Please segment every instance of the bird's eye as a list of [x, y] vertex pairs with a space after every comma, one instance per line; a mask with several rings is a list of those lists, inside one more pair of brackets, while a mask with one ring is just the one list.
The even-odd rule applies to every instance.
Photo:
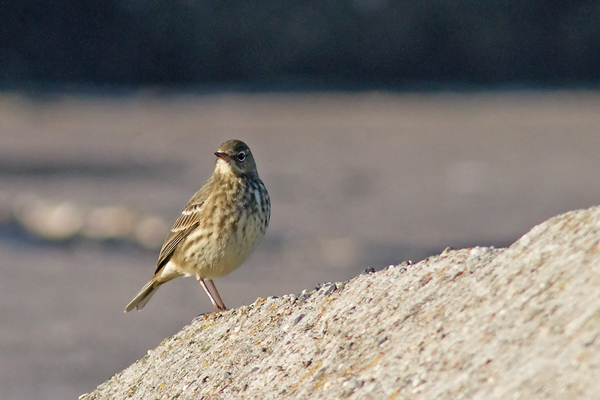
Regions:
[[246, 154], [244, 152], [240, 152], [237, 157], [240, 162], [243, 162], [246, 158]]

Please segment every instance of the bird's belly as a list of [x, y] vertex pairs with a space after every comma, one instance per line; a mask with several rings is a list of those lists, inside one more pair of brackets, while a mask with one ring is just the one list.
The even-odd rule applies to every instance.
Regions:
[[222, 277], [227, 275], [237, 268], [252, 255], [263, 235], [259, 218], [249, 218], [247, 213], [240, 215], [240, 221], [227, 231], [219, 232], [215, 230], [208, 234], [200, 229], [190, 235], [187, 239], [178, 263], [183, 273], [196, 276], [202, 279], [212, 279]]

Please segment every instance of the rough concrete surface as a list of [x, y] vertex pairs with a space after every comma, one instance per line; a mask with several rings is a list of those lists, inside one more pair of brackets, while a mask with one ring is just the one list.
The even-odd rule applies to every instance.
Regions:
[[277, 298], [259, 299], [255, 303], [213, 316], [201, 316], [172, 337], [166, 339], [146, 356], [81, 398], [86, 400], [113, 399], [321, 398], [325, 399], [350, 398], [486, 398], [598, 398], [600, 394], [600, 271], [600, 207], [565, 213], [538, 225], [507, 249], [481, 248], [449, 250], [413, 265], [403, 264], [374, 273], [365, 273], [347, 282], [327, 283], [310, 292]]

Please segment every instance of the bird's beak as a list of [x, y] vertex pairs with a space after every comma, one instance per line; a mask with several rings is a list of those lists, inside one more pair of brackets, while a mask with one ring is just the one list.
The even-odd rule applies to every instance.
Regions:
[[229, 155], [225, 153], [219, 152], [217, 152], [213, 153], [219, 158], [225, 161], [229, 161], [231, 159]]

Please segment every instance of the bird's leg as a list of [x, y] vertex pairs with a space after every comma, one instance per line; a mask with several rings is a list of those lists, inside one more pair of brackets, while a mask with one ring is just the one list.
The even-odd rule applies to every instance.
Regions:
[[220, 304], [219, 304], [222, 309], [223, 310], [227, 310], [227, 309], [212, 279], [210, 279], [208, 280], [211, 285], [218, 300]]
[[[203, 279], [199, 278], [198, 277], [198, 281], [205, 291], [209, 297], [216, 311], [223, 311], [226, 309], [223, 307], [221, 307], [221, 305], [217, 303], [211, 292], [210, 292]], [[214, 288], [214, 283], [213, 286]]]

